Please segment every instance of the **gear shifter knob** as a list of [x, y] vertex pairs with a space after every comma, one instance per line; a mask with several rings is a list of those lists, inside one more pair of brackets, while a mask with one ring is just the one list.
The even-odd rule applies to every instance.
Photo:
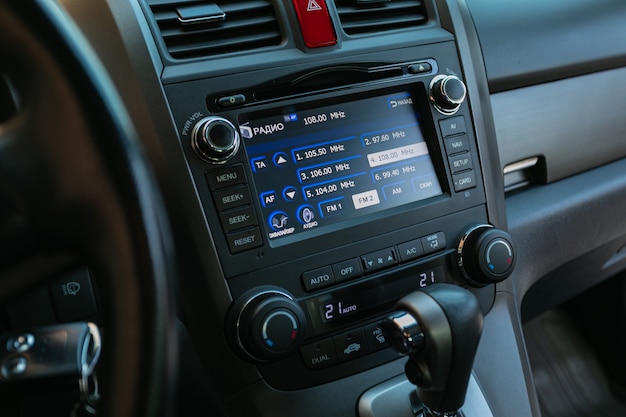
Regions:
[[477, 300], [472, 293], [458, 286], [447, 284], [435, 284], [405, 296], [396, 305], [397, 310], [383, 321], [382, 328], [386, 338], [399, 353], [410, 356], [405, 368], [408, 379], [417, 386], [417, 393], [425, 408], [425, 414], [454, 416], [463, 405], [474, 359], [483, 326], [483, 316]]

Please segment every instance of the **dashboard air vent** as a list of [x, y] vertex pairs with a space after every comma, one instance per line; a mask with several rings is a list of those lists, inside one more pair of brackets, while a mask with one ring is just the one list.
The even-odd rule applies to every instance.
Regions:
[[343, 29], [348, 35], [353, 35], [394, 30], [408, 28], [423, 25], [427, 23], [427, 15], [425, 6], [423, 2], [418, 0], [335, 0], [335, 4], [340, 18]]
[[282, 37], [271, 0], [218, 0], [214, 1], [194, 0], [147, 0], [168, 52], [173, 58], [180, 59], [193, 58], [248, 50], [281, 44]]

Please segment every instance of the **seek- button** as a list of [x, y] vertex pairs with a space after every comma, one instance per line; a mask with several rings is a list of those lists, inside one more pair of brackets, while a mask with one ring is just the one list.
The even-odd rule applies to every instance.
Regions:
[[220, 213], [221, 222], [225, 232], [227, 233], [236, 230], [245, 228], [250, 226], [254, 226], [258, 224], [256, 216], [252, 206], [245, 206], [233, 209], [226, 212]]

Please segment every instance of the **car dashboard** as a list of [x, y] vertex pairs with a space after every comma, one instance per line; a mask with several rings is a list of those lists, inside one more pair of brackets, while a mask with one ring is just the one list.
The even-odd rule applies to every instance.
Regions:
[[[405, 360], [389, 347], [380, 325], [403, 296], [438, 284], [460, 285], [476, 297], [484, 322], [463, 411], [465, 416], [551, 416], [533, 356], [534, 343], [526, 324], [619, 278], [626, 267], [626, 130], [622, 111], [626, 106], [626, 7], [618, 1], [589, 2], [457, 0], [422, 0], [363, 1], [329, 0], [257, 1], [133, 0], [80, 2], [61, 0], [57, 6], [72, 19], [112, 80], [135, 127], [165, 203], [175, 246], [179, 345], [178, 414], [240, 416], [413, 416], [415, 388], [404, 377]], [[28, 294], [6, 306], [6, 328], [12, 330], [100, 317], [98, 283], [93, 282], [92, 310], [46, 316], [32, 304], [41, 299]], [[611, 323], [596, 304], [580, 303], [595, 311], [589, 317]], [[69, 277], [55, 280], [66, 292]]]

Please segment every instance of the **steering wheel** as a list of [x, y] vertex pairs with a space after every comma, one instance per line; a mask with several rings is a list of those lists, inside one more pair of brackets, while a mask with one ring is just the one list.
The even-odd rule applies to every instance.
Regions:
[[174, 272], [172, 246], [165, 209], [153, 176], [142, 153], [130, 120], [112, 84], [87, 43], [56, 1], [0, 1], [0, 74], [12, 96], [12, 106], [0, 118], [0, 302], [4, 303], [69, 267], [84, 266], [89, 268], [99, 290], [104, 333], [103, 354], [99, 368], [101, 399], [99, 415], [120, 417], [143, 416], [167, 416], [172, 409], [176, 364], [176, 333], [172, 285]]

